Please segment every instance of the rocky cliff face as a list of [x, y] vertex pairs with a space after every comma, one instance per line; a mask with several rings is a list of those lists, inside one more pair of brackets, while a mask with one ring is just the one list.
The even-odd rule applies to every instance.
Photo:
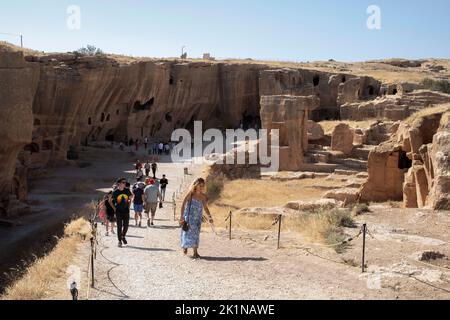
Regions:
[[14, 191], [14, 175], [17, 167], [22, 166], [18, 161], [18, 155], [25, 145], [31, 141], [33, 126], [33, 114], [32, 110], [33, 100], [38, 82], [39, 70], [32, 64], [25, 62], [21, 53], [10, 52], [0, 49], [0, 135], [1, 139], [0, 148], [0, 215], [5, 215], [9, 208], [12, 206], [15, 199], [8, 196]]
[[367, 183], [361, 188], [361, 200], [368, 201], [402, 200], [405, 208], [419, 208], [428, 207], [438, 210], [450, 210], [449, 192], [450, 188], [449, 121], [450, 113], [438, 112], [421, 117], [412, 124], [402, 123], [399, 127], [396, 134], [388, 141], [378, 146], [370, 153], [368, 165], [369, 169], [369, 177]]
[[[0, 55], [0, 109], [2, 125], [1, 131], [5, 138], [0, 148], [1, 164], [0, 172], [3, 198], [10, 199], [7, 195], [11, 192], [22, 201], [26, 199], [26, 180], [36, 169], [65, 162], [69, 148], [97, 141], [134, 139], [148, 136], [157, 139], [169, 140], [173, 130], [179, 128], [192, 129], [194, 120], [203, 120], [203, 129], [214, 128], [238, 128], [242, 123], [246, 127], [260, 126], [260, 98], [264, 95], [316, 96], [321, 106], [310, 116], [316, 120], [339, 118], [338, 100], [341, 93], [350, 94], [351, 89], [342, 90], [345, 83], [355, 77], [348, 75], [338, 75], [317, 71], [294, 69], [273, 70], [267, 66], [259, 64], [238, 64], [144, 60], [124, 63], [110, 57], [94, 57], [65, 54], [23, 57], [21, 53], [7, 51]], [[4, 199], [2, 207], [3, 212], [10, 210]]]
[[112, 60], [86, 57], [65, 56], [52, 58], [36, 59], [42, 68], [39, 85], [33, 107], [35, 118], [35, 142], [45, 150], [52, 149], [53, 161], [65, 159], [69, 145], [77, 145], [92, 141], [101, 141], [107, 139], [122, 141], [126, 138], [140, 138], [147, 136], [159, 139], [168, 139], [175, 128], [191, 128], [194, 120], [203, 120], [205, 128], [237, 126], [243, 116], [255, 117], [259, 114], [258, 67], [230, 65], [194, 63], [179, 64], [171, 62], [141, 62], [122, 66]]
[[115, 60], [105, 57], [82, 57], [70, 54], [49, 55], [41, 57], [33, 56], [24, 57], [19, 52], [0, 52], [0, 109], [2, 125], [0, 129], [4, 137], [0, 152], [2, 166], [0, 171], [3, 200], [2, 212], [11, 211], [8, 204], [10, 192], [22, 200], [26, 199], [26, 179], [29, 169], [35, 169], [57, 164], [66, 161], [69, 147], [97, 141], [111, 140], [122, 141], [126, 138], [141, 138], [145, 136], [168, 140], [175, 128], [192, 129], [194, 120], [202, 120], [204, 128], [237, 128], [243, 119], [250, 125], [259, 121], [259, 72], [264, 66], [254, 65], [187, 63], [160, 61], [143, 61], [121, 65]]
[[430, 198], [429, 202], [432, 207], [439, 210], [450, 210], [450, 111], [443, 115], [440, 127], [437, 133], [433, 138], [433, 143], [430, 152], [430, 156], [434, 171], [433, 173], [434, 181], [431, 187], [430, 194]]

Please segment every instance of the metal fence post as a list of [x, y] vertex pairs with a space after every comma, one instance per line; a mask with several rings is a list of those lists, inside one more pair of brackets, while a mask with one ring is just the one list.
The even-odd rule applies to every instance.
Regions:
[[229, 240], [232, 240], [232, 213], [230, 210], [229, 221]]
[[90, 256], [91, 262], [91, 286], [93, 289], [94, 285], [94, 278], [95, 280], [94, 271], [94, 241], [95, 241], [93, 237], [91, 237], [91, 258]]
[[363, 229], [363, 239], [362, 256], [362, 273], [365, 273], [365, 255], [366, 239], [367, 225], [365, 222], [362, 227]]
[[280, 245], [281, 231], [282, 219], [282, 215], [279, 215], [278, 219], [279, 219], [278, 235], [278, 239], [277, 250], [280, 249]]

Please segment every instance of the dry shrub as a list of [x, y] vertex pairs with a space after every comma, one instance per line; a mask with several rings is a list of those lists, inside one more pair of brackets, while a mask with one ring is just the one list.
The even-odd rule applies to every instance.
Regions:
[[219, 198], [224, 186], [225, 181], [225, 177], [223, 175], [219, 175], [221, 176], [218, 176], [213, 179], [207, 179], [206, 184], [206, 193], [209, 200], [213, 202]]
[[371, 211], [368, 205], [364, 203], [361, 203], [354, 206], [352, 212], [353, 210], [353, 214], [357, 216], [362, 215], [365, 213], [369, 213]]
[[[344, 241], [346, 237], [344, 228], [353, 228], [355, 225], [351, 212], [349, 210], [341, 209], [335, 209], [333, 210], [326, 210], [316, 213], [310, 214], [306, 213], [299, 216], [289, 218], [285, 220], [285, 225], [293, 231], [299, 232], [306, 236], [311, 241], [330, 245], [339, 244]], [[345, 248], [344, 245], [338, 245], [334, 248], [337, 252], [341, 252]]]
[[7, 288], [3, 297], [0, 298], [3, 300], [41, 300], [47, 297], [56, 279], [65, 275], [67, 267], [72, 263], [73, 257], [77, 250], [79, 244], [85, 239], [89, 239], [90, 225], [85, 219], [81, 218], [66, 224], [64, 236], [58, 242], [55, 248], [45, 256], [33, 262], [22, 278]]
[[[261, 230], [270, 228], [277, 215], [273, 214], [256, 214], [251, 213], [239, 214], [234, 213], [240, 209], [254, 207], [270, 208], [284, 205], [290, 201], [303, 200], [319, 200], [326, 191], [313, 187], [318, 185], [337, 186], [339, 182], [322, 178], [287, 181], [256, 180], [244, 179], [230, 181], [216, 178], [212, 179], [207, 189], [213, 188], [213, 194], [207, 194], [210, 198], [210, 209], [217, 227], [227, 227], [230, 221], [225, 221], [230, 212], [234, 212], [232, 220], [233, 228], [242, 228], [252, 230]], [[282, 225], [283, 229], [301, 233], [314, 242], [329, 244], [341, 242], [346, 238], [344, 231], [344, 227], [353, 227], [354, 223], [350, 209], [341, 210], [336, 209], [332, 210], [320, 210], [297, 215], [293, 217], [284, 217]], [[342, 250], [344, 246], [337, 246], [337, 251]]]

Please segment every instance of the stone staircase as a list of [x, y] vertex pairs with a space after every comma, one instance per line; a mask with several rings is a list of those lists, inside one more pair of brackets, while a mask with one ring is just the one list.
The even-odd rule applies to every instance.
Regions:
[[339, 170], [348, 171], [367, 172], [367, 160], [370, 152], [373, 146], [355, 146], [352, 157], [349, 157], [340, 152], [324, 149], [310, 149], [305, 156], [307, 162], [304, 167], [309, 169], [307, 171], [327, 172], [333, 173]]

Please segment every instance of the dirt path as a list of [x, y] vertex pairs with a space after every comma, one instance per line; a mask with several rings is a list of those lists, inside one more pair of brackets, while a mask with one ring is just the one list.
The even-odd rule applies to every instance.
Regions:
[[[205, 224], [201, 238], [201, 260], [193, 260], [189, 257], [183, 256], [179, 247], [179, 229], [177, 223], [173, 221], [173, 210], [171, 205], [166, 205], [157, 215], [156, 225], [152, 228], [141, 228], [131, 227], [128, 236], [129, 246], [118, 249], [116, 236], [106, 237], [102, 227], [99, 238], [99, 252], [96, 263], [96, 287], [90, 291], [90, 299], [257, 299], [394, 299], [398, 296], [390, 289], [370, 290], [367, 286], [367, 279], [359, 275], [359, 270], [340, 264], [335, 264], [297, 250], [274, 250], [275, 244], [274, 231], [252, 233], [252, 237], [269, 239], [258, 241], [245, 241], [247, 232], [239, 231], [235, 233], [235, 240], [228, 241], [225, 230], [219, 230], [217, 236]], [[182, 169], [171, 164], [161, 164], [162, 170], [168, 174], [169, 180], [175, 181], [182, 176]], [[87, 257], [90, 250], [86, 247], [79, 253], [83, 257]], [[177, 185], [170, 184], [167, 194], [172, 195]], [[201, 169], [196, 167], [195, 174], [199, 174]], [[81, 259], [87, 266], [87, 259]]]
[[[379, 240], [373, 240], [368, 258], [380, 266], [390, 266], [388, 276], [393, 279], [383, 278], [383, 286], [377, 286], [372, 273], [361, 275], [360, 268], [338, 263], [336, 255], [328, 251], [306, 251], [286, 248], [303, 243], [299, 234], [284, 232], [282, 242], [283, 250], [276, 250], [276, 230], [256, 231], [233, 230], [233, 240], [229, 242], [225, 230], [218, 230], [218, 235], [213, 234], [207, 224], [202, 230], [200, 253], [204, 258], [196, 261], [183, 255], [179, 247], [180, 230], [173, 218], [173, 205], [167, 204], [157, 215], [156, 226], [152, 228], [130, 228], [127, 248], [117, 248], [117, 239], [113, 236], [106, 237], [104, 228], [100, 227], [98, 252], [95, 268], [95, 288], [90, 290], [89, 299], [292, 299], [428, 299], [433, 298], [450, 299], [449, 293], [417, 281], [419, 280], [432, 281], [438, 286], [448, 287], [442, 280], [436, 279], [436, 274], [430, 271], [416, 280], [400, 275], [393, 276], [392, 271], [398, 270], [419, 275], [416, 268], [411, 271], [408, 265], [392, 266], [392, 262], [379, 258], [388, 256], [392, 241], [386, 241], [385, 228], [380, 224], [383, 220], [390, 226], [405, 225], [408, 229], [421, 227], [424, 231], [414, 230], [416, 234], [435, 238], [435, 234], [428, 234], [426, 226], [432, 222], [440, 227], [444, 236], [448, 221], [446, 217], [427, 215], [426, 223], [422, 224], [413, 221], [410, 226], [392, 219], [405, 219], [405, 212], [387, 212], [383, 215], [374, 214], [364, 218], [373, 226], [372, 230]], [[136, 156], [114, 150], [89, 150], [83, 157], [83, 161], [91, 162], [91, 166], [84, 168], [62, 168], [55, 170], [52, 176], [37, 183], [31, 196], [43, 203], [49, 211], [30, 217], [42, 225], [61, 214], [60, 208], [74, 210], [85, 205], [92, 198], [102, 194], [118, 176], [133, 177], [132, 163]], [[170, 181], [166, 200], [171, 200], [173, 192], [182, 184], [184, 164], [163, 163], [159, 164], [159, 175], [165, 173]], [[82, 281], [80, 285], [80, 298], [85, 299], [87, 292], [87, 272], [89, 245], [83, 245], [74, 259], [74, 265], [79, 266], [82, 272]], [[70, 299], [66, 285], [66, 279], [55, 279], [53, 299]], [[403, 252], [420, 249], [410, 244], [413, 238], [394, 234], [396, 243], [401, 243]], [[79, 181], [93, 180], [83, 192], [71, 192], [71, 187]], [[358, 256], [359, 250], [357, 245], [346, 253], [348, 257]], [[201, 174], [202, 168], [196, 165], [190, 180]], [[420, 238], [421, 242], [427, 240], [427, 246], [434, 244], [425, 238]], [[450, 239], [446, 236], [441, 238], [446, 244]], [[138, 157], [145, 159], [143, 152]]]

